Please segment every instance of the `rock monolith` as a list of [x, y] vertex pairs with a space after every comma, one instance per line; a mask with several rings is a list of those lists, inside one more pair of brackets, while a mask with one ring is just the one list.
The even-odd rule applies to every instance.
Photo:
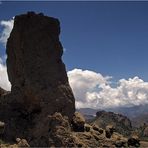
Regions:
[[63, 63], [61, 58], [63, 53], [63, 49], [62, 45], [59, 40], [60, 28], [60, 24], [58, 20], [54, 18], [45, 16], [42, 14], [36, 14], [33, 12], [29, 12], [28, 14], [17, 16], [15, 17], [13, 29], [7, 43], [7, 62], [8, 76], [12, 86], [12, 93], [16, 95], [16, 101], [21, 104], [23, 104], [24, 108], [27, 112], [31, 112], [35, 110], [46, 110], [47, 114], [52, 114], [57, 111], [71, 118], [75, 110], [74, 99], [73, 94], [69, 85], [64, 63]]
[[14, 22], [14, 26], [10, 35], [8, 39], [6, 48], [7, 58], [7, 69], [9, 81], [11, 82], [11, 93], [1, 101], [0, 106], [0, 120], [5, 122], [6, 126], [6, 137], [12, 139], [12, 137], [17, 138], [27, 138], [27, 140], [32, 141], [38, 137], [38, 139], [43, 139], [47, 138], [48, 130], [48, 115], [52, 115], [56, 112], [60, 112], [62, 115], [66, 116], [71, 120], [75, 111], [75, 99], [69, 84], [67, 75], [64, 63], [62, 61], [63, 48], [61, 43], [59, 39], [60, 31], [60, 23], [58, 19], [46, 16], [41, 13], [36, 15], [34, 12], [28, 12], [27, 14], [19, 15], [15, 17]]

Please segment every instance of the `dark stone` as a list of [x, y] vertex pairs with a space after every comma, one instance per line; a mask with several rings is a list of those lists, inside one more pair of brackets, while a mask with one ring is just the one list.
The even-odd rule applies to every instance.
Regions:
[[72, 126], [74, 131], [77, 132], [84, 132], [85, 128], [84, 126], [85, 122], [85, 120], [83, 116], [78, 112], [75, 112], [75, 113], [72, 120]]
[[[64, 63], [62, 61], [63, 48], [61, 43], [59, 39], [60, 31], [60, 23], [58, 19], [46, 16], [42, 14], [37, 14], [34, 12], [28, 12], [27, 14], [19, 15], [15, 17], [14, 22], [14, 26], [11, 33], [7, 43], [6, 49], [7, 55], [7, 64], [8, 78], [12, 85], [11, 92], [7, 95], [0, 97], [0, 120], [6, 123], [4, 136], [7, 140], [12, 141], [18, 137], [23, 138], [27, 140], [31, 146], [48, 146], [47, 143], [49, 127], [48, 122], [48, 116], [58, 112], [68, 117], [69, 121], [71, 121], [75, 110], [75, 99], [69, 84], [67, 74]], [[0, 95], [5, 93], [0, 88]]]
[[140, 145], [140, 140], [136, 138], [132, 137], [128, 139], [128, 146], [130, 146], [139, 147]]

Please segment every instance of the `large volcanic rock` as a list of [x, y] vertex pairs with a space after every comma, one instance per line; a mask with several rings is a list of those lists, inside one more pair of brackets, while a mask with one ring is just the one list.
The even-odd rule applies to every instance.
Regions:
[[37, 138], [41, 140], [41, 137], [48, 137], [48, 120], [47, 116], [59, 111], [63, 115], [68, 116], [70, 121], [75, 111], [75, 100], [71, 89], [68, 82], [68, 79], [64, 64], [61, 59], [63, 52], [63, 48], [59, 40], [60, 28], [60, 24], [58, 20], [54, 18], [45, 16], [42, 14], [35, 14], [34, 12], [30, 12], [23, 15], [16, 16], [14, 20], [14, 26], [7, 43], [7, 66], [8, 76], [12, 86], [11, 93], [4, 98], [0, 98], [0, 120], [5, 122], [6, 126], [5, 131], [5, 136], [8, 139], [23, 138], [27, 138], [27, 140], [32, 141]]
[[12, 85], [12, 93], [18, 94], [16, 101], [19, 103], [23, 104], [24, 108], [29, 112], [38, 109], [46, 110], [50, 115], [56, 111], [58, 111], [71, 118], [73, 114], [75, 109], [74, 102], [74, 97], [72, 93], [71, 89], [69, 85], [64, 63], [62, 62], [61, 57], [63, 53], [63, 49], [61, 44], [59, 40], [60, 28], [60, 24], [58, 20], [54, 18], [48, 17], [41, 14], [37, 15], [31, 12], [26, 15], [15, 16], [14, 27], [8, 40], [7, 45], [7, 56], [8, 54], [7, 62], [7, 66], [9, 79]]

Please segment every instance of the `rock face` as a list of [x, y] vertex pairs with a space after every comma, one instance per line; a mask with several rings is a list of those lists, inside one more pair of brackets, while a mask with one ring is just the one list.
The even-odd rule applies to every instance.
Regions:
[[[36, 14], [33, 12], [29, 12], [26, 14], [20, 15], [15, 17], [14, 22], [14, 26], [9, 38], [8, 39], [6, 53], [7, 51], [7, 68], [9, 80], [12, 86], [10, 94], [5, 96], [5, 98], [0, 97], [0, 121], [6, 122], [5, 133], [5, 137], [10, 140], [15, 139], [18, 137], [27, 139], [33, 145], [35, 145], [34, 140], [38, 138], [40, 142], [44, 141], [44, 137], [48, 138], [48, 115], [52, 115], [56, 112], [60, 112], [61, 114], [67, 116], [71, 121], [75, 110], [75, 100], [71, 89], [69, 85], [68, 79], [64, 63], [62, 61], [63, 47], [59, 40], [60, 28], [60, 24], [58, 20], [54, 18], [45, 16], [42, 14]], [[47, 146], [45, 143], [43, 146]]]
[[47, 114], [52, 114], [56, 111], [66, 115], [71, 118], [75, 110], [74, 99], [73, 94], [69, 85], [64, 63], [62, 61], [61, 57], [63, 53], [63, 48], [59, 40], [60, 28], [60, 24], [58, 19], [53, 18], [45, 16], [42, 14], [38, 14], [38, 15], [33, 12], [30, 12], [26, 15], [15, 16], [14, 27], [8, 40], [7, 45], [7, 62], [8, 76], [10, 81], [12, 85], [12, 94], [16, 94], [16, 102], [22, 104], [24, 108], [27, 112], [32, 112], [35, 110], [46, 110]]
[[115, 130], [121, 134], [123, 134], [125, 136], [130, 135], [130, 133], [132, 129], [131, 123], [130, 121], [127, 117], [120, 114], [116, 114], [112, 112], [100, 111], [99, 110], [96, 114], [96, 119], [92, 122], [98, 125], [100, 127], [105, 129], [107, 127], [105, 126], [112, 125], [115, 129]]
[[84, 132], [84, 128], [85, 120], [83, 116], [78, 112], [74, 112], [76, 113], [74, 114], [72, 122], [73, 130], [77, 132]]

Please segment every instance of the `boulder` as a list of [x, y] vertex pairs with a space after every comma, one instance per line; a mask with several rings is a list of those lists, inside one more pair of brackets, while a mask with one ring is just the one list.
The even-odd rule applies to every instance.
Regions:
[[115, 130], [115, 127], [113, 125], [109, 125], [107, 126], [106, 127], [106, 131], [105, 129], [106, 136], [107, 138], [111, 138], [112, 135]]
[[49, 120], [49, 135], [48, 144], [49, 142], [48, 146], [53, 147], [76, 147], [76, 143], [75, 139], [72, 135], [70, 128], [69, 121], [68, 123], [68, 118], [64, 116], [61, 115], [61, 113], [55, 113], [55, 114], [48, 116]]
[[117, 148], [126, 147], [127, 147], [127, 141], [123, 140], [117, 140], [119, 141], [115, 141], [115, 145]]
[[96, 125], [95, 124], [92, 126], [93, 130], [97, 131], [101, 134], [102, 134], [104, 130]]
[[77, 132], [84, 132], [84, 128], [85, 130], [84, 126], [85, 122], [85, 118], [78, 112], [75, 112], [74, 117], [73, 115], [72, 126], [74, 131]]
[[28, 140], [24, 139], [17, 138], [16, 140], [18, 148], [19, 147], [30, 147], [30, 146], [27, 141]]
[[86, 132], [90, 132], [91, 128], [92, 128], [91, 125], [90, 125], [86, 123], [85, 122], [84, 128]]
[[130, 146], [139, 147], [140, 145], [140, 141], [138, 137], [139, 136], [131, 136], [128, 140], [128, 146]]

